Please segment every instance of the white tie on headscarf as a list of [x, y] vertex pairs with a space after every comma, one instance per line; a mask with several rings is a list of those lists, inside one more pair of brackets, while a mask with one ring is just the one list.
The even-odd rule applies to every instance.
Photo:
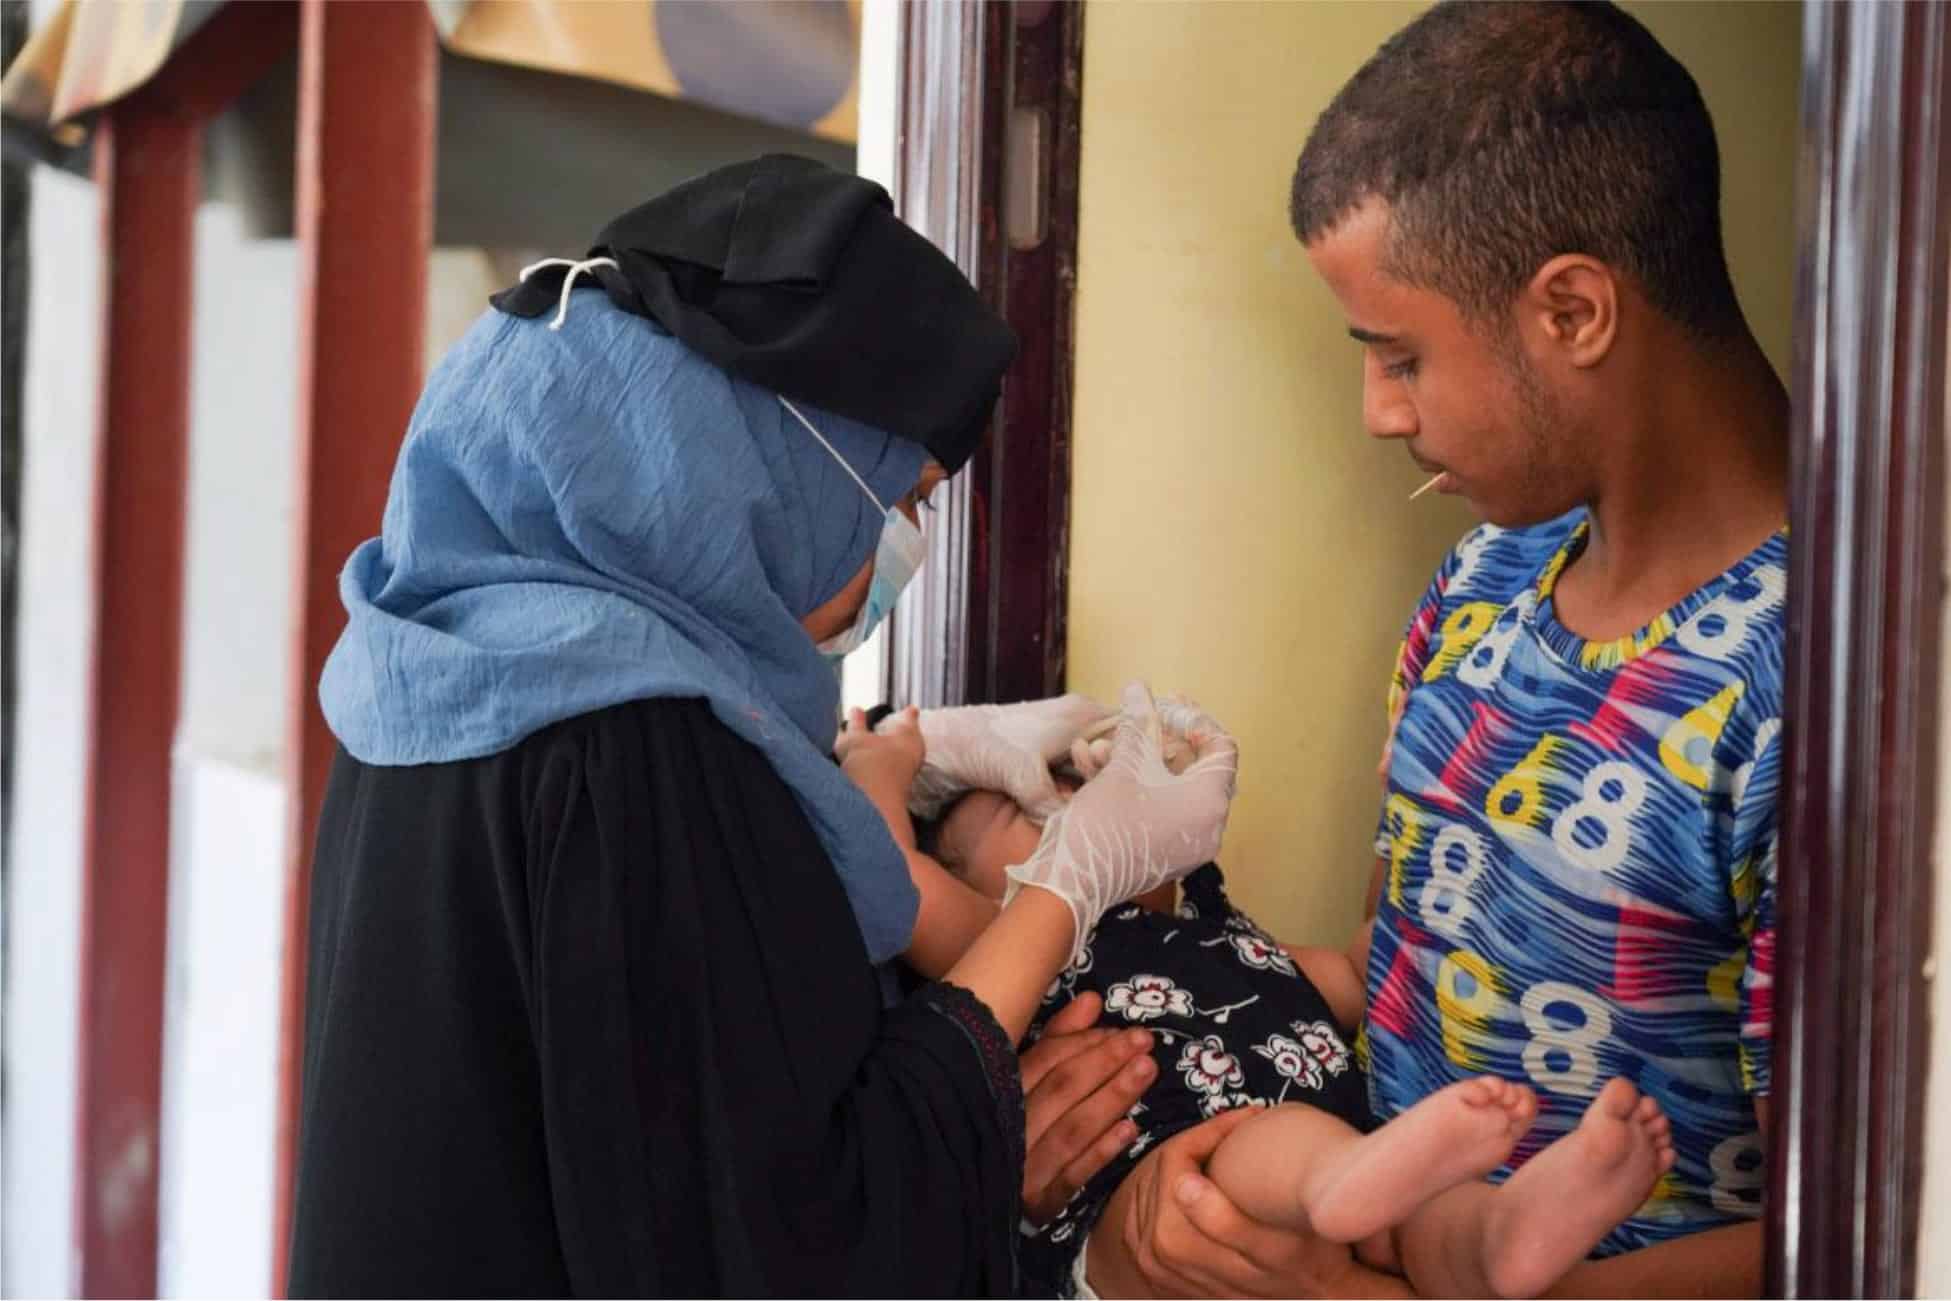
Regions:
[[620, 269], [616, 261], [608, 257], [593, 257], [580, 261], [564, 258], [548, 258], [526, 266], [520, 272], [519, 280], [526, 281], [533, 272], [552, 266], [566, 266], [568, 270], [563, 282], [558, 313], [549, 326], [551, 330], [559, 331], [566, 320], [572, 291], [579, 276], [598, 266], [607, 266], [613, 269]]

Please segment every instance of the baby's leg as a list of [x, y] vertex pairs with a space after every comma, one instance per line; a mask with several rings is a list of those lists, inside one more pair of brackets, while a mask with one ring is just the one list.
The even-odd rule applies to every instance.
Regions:
[[1367, 1136], [1329, 1114], [1308, 1106], [1279, 1106], [1230, 1132], [1213, 1155], [1207, 1172], [1221, 1190], [1247, 1214], [1266, 1223], [1306, 1227], [1332, 1241], [1355, 1242], [1403, 1219], [1422, 1202], [1458, 1182], [1477, 1178], [1501, 1164], [1535, 1118], [1536, 1099], [1525, 1087], [1489, 1077], [1451, 1084]]
[[1577, 1129], [1548, 1146], [1499, 1187], [1477, 1184], [1459, 1187], [1421, 1208], [1395, 1231], [1395, 1247], [1404, 1271], [1419, 1295], [1516, 1298], [1540, 1295], [1643, 1203], [1661, 1174], [1673, 1165], [1670, 1125], [1653, 1100], [1641, 1097], [1628, 1081], [1614, 1079], [1595, 1098]]

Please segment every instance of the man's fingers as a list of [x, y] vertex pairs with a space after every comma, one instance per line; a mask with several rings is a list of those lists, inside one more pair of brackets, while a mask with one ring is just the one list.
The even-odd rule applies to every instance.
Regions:
[[1128, 1118], [1117, 1122], [1087, 1149], [1085, 1153], [1058, 1174], [1052, 1181], [1052, 1187], [1062, 1186], [1067, 1189], [1066, 1198], [1084, 1185], [1137, 1139], [1138, 1126]]
[[1045, 1039], [1088, 1029], [1095, 1024], [1102, 1010], [1102, 998], [1094, 992], [1087, 991], [1075, 996], [1046, 1023], [1043, 1033]]
[[1127, 1119], [1116, 1123], [1075, 1161], [1044, 1183], [1033, 1183], [1026, 1163], [1024, 1199], [1026, 1216], [1039, 1223], [1047, 1220], [1061, 1210], [1084, 1185], [1136, 1139], [1138, 1131], [1135, 1123]]
[[[1116, 1037], [1119, 1032], [1114, 1028], [1105, 1028], [1076, 1031], [1059, 1036], [1046, 1035], [1035, 1045], [1021, 1055], [1020, 1064], [1024, 1092], [1027, 1097], [1036, 1093], [1050, 1073], [1079, 1054], [1102, 1045]], [[1108, 1063], [1104, 1077], [1108, 1078], [1122, 1061]], [[1075, 1096], [1081, 1098], [1089, 1089], [1085, 1088]]]
[[1266, 1271], [1254, 1257], [1268, 1251], [1267, 1234], [1274, 1233], [1240, 1213], [1209, 1179], [1190, 1174], [1179, 1176], [1165, 1192], [1170, 1204], [1161, 1225], [1162, 1238], [1168, 1231], [1178, 1252], [1201, 1254], [1199, 1264], [1185, 1259], [1179, 1271], [1197, 1276], [1209, 1295], [1239, 1295], [1265, 1291]]
[[[1249, 1286], [1263, 1287], [1264, 1272], [1231, 1244], [1233, 1240], [1207, 1230], [1208, 1224], [1229, 1225], [1229, 1215], [1245, 1220], [1199, 1172], [1229, 1131], [1251, 1119], [1252, 1109], [1242, 1108], [1221, 1115], [1167, 1141], [1157, 1153], [1146, 1222], [1152, 1225], [1149, 1242], [1145, 1244], [1148, 1277], [1171, 1280], [1171, 1285], [1193, 1296], [1239, 1295]], [[1183, 1198], [1189, 1186], [1196, 1194], [1189, 1205]]]
[[1241, 1107], [1226, 1111], [1175, 1137], [1169, 1145], [1174, 1164], [1183, 1161], [1201, 1168], [1231, 1130], [1248, 1121], [1256, 1114], [1257, 1109]]
[[1183, 1275], [1164, 1260], [1156, 1249], [1162, 1191], [1161, 1162], [1154, 1158], [1150, 1169], [1142, 1166], [1128, 1183], [1135, 1186], [1131, 1212], [1121, 1225], [1127, 1255], [1132, 1259], [1153, 1295], [1186, 1297], [1219, 1296], [1219, 1291], [1201, 1288], [1197, 1282]]
[[1259, 1271], [1234, 1248], [1205, 1234], [1188, 1218], [1179, 1204], [1176, 1188], [1169, 1186], [1160, 1190], [1163, 1203], [1157, 1232], [1159, 1257], [1174, 1278], [1185, 1280], [1189, 1295], [1213, 1297], [1246, 1295], [1242, 1278], [1258, 1278]]
[[[1050, 1098], [1064, 1101], [1029, 1100], [1029, 1127], [1039, 1131], [1029, 1141], [1025, 1181], [1039, 1187], [1081, 1159], [1109, 1131], [1124, 1118], [1157, 1073], [1150, 1055], [1136, 1055], [1107, 1079], [1100, 1076], [1101, 1060], [1116, 1062], [1126, 1047], [1116, 1043], [1078, 1055], [1055, 1069], [1044, 1081]], [[1085, 1087], [1063, 1076], [1075, 1068], [1079, 1072], [1075, 1079], [1102, 1081], [1075, 1103], [1068, 1100], [1070, 1090]]]
[[1163, 1180], [1156, 1180], [1151, 1191], [1148, 1222], [1153, 1226], [1150, 1239], [1143, 1243], [1141, 1262], [1143, 1270], [1153, 1290], [1187, 1298], [1224, 1296], [1226, 1292], [1211, 1280], [1180, 1268], [1178, 1264], [1190, 1255], [1183, 1240], [1187, 1232], [1186, 1222], [1168, 1207], [1169, 1196]]

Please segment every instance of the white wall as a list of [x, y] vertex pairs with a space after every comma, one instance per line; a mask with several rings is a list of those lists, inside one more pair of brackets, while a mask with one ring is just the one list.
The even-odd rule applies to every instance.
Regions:
[[159, 1196], [159, 1287], [163, 1295], [260, 1295], [269, 1283], [283, 896], [283, 754], [289, 661], [298, 282], [296, 249], [290, 241], [248, 241], [233, 208], [206, 204], [198, 213], [188, 502], [186, 516], [181, 718], [173, 761], [172, 841]]
[[33, 263], [24, 377], [22, 523], [18, 603], [18, 673], [13, 741], [18, 751], [8, 856], [4, 1066], [7, 1084], [0, 1142], [5, 1154], [0, 1225], [0, 1291], [9, 1296], [65, 1296], [73, 1292], [68, 1245], [72, 1194], [82, 775], [86, 658], [92, 622], [90, 575], [93, 536], [87, 522], [95, 453], [96, 327], [99, 287], [94, 190], [85, 183], [41, 167], [34, 176], [29, 239]]
[[[175, 752], [159, 1214], [159, 1286], [165, 1295], [262, 1295], [270, 1284], [278, 1000], [281, 977], [285, 701], [289, 679], [297, 318], [296, 250], [290, 241], [246, 241], [232, 209], [207, 204], [198, 214], [181, 707]], [[97, 437], [98, 198], [92, 185], [42, 167], [34, 175], [20, 602], [19, 754], [6, 906], [12, 929], [6, 968], [4, 1183], [0, 1214], [0, 1295], [71, 1296], [79, 910], [87, 650], [92, 635], [90, 510]], [[427, 338], [432, 353], [456, 339], [513, 272], [479, 251], [443, 250], [433, 257]]]
[[[295, 390], [295, 256], [289, 243], [245, 242], [230, 209], [206, 205], [197, 218], [181, 707], [178, 735], [160, 1169], [165, 1290], [231, 1290], [184, 1268], [184, 1236], [206, 1220], [242, 1229], [270, 1183], [268, 1109], [274, 1085], [282, 793], [278, 785], [289, 635], [291, 425]], [[8, 905], [4, 1230], [0, 1286], [9, 1295], [70, 1295], [85, 705], [92, 629], [92, 496], [95, 468], [99, 283], [98, 198], [93, 186], [44, 168], [35, 172], [30, 244], [33, 272], [25, 385], [19, 754]], [[262, 1166], [249, 1181], [213, 1172]], [[258, 1283], [268, 1279], [268, 1214]], [[248, 1260], [241, 1234], [230, 1254]]]
[[272, 1267], [278, 1029], [282, 948], [284, 784], [276, 774], [211, 757], [179, 744], [175, 765], [160, 1183], [158, 1287], [162, 1296], [261, 1296], [269, 1285]]
[[[863, 0], [861, 11], [861, 42], [856, 163], [858, 174], [893, 189], [899, 124], [897, 88], [900, 40], [900, 0]], [[887, 630], [884, 626], [842, 663], [842, 706], [867, 708], [882, 703], [888, 648]]]

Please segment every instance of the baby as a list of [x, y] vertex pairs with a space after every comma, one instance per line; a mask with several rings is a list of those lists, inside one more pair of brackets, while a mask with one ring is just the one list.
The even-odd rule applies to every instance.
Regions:
[[[1536, 1099], [1527, 1087], [1490, 1076], [1450, 1085], [1380, 1128], [1373, 1128], [1345, 1032], [1362, 1018], [1363, 984], [1356, 960], [1332, 949], [1284, 949], [1228, 901], [1219, 869], [1210, 863], [1187, 878], [1176, 910], [1169, 886], [1106, 914], [1079, 957], [1050, 988], [1031, 1035], [1074, 993], [1100, 992], [1107, 1012], [1153, 1030], [1158, 1076], [1132, 1114], [1139, 1136], [1046, 1225], [1024, 1231], [1025, 1285], [1051, 1294], [1083, 1284], [1084, 1240], [1113, 1192], [1149, 1147], [1224, 1110], [1249, 1106], [1265, 1111], [1225, 1137], [1206, 1172], [1236, 1205], [1262, 1222], [1291, 1226], [1354, 1245], [1368, 1263], [1403, 1273], [1423, 1295], [1530, 1296], [1543, 1291], [1643, 1202], [1673, 1159], [1666, 1118], [1624, 1080], [1612, 1080], [1592, 1103], [1580, 1128], [1540, 1152], [1499, 1187], [1481, 1178], [1504, 1164], [1536, 1115]], [[990, 900], [1003, 898], [1007, 869], [1035, 851], [1042, 829], [1004, 795], [969, 793], [916, 835], [899, 792], [868, 790], [919, 873], [945, 871]], [[967, 914], [924, 907], [913, 945], [934, 955], [959, 954], [981, 929]]]

